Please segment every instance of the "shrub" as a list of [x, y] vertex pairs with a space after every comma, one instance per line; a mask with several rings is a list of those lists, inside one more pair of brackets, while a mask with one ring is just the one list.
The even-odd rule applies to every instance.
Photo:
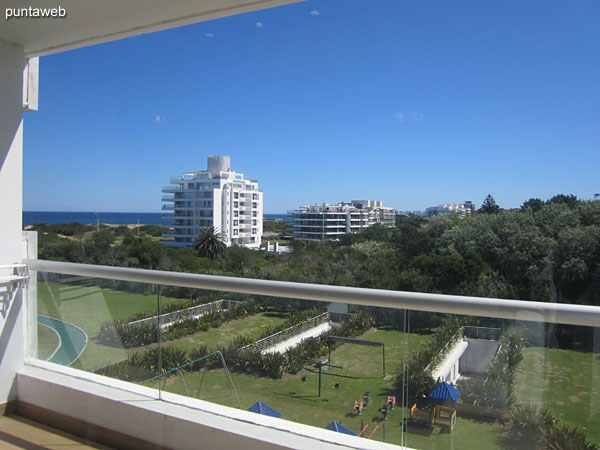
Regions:
[[[99, 333], [96, 339], [99, 344], [120, 348], [129, 348], [147, 345], [158, 342], [158, 333], [156, 320], [131, 326], [127, 323], [147, 318], [154, 317], [151, 313], [139, 312], [125, 320], [108, 322], [101, 324]], [[202, 331], [207, 331], [210, 327], [217, 328], [227, 321], [243, 318], [256, 311], [256, 302], [252, 300], [242, 301], [223, 311], [210, 311], [198, 318], [188, 318], [172, 325], [162, 330], [161, 339], [165, 341], [179, 338]], [[203, 304], [202, 299], [196, 299], [185, 302], [170, 305], [160, 312], [162, 313], [171, 312]]]
[[407, 392], [407, 405], [412, 404], [419, 398], [431, 391], [435, 386], [435, 381], [431, 375], [431, 369], [444, 357], [445, 353], [451, 349], [455, 341], [461, 337], [460, 331], [463, 325], [462, 321], [454, 316], [448, 316], [443, 320], [441, 325], [435, 330], [431, 340], [423, 344], [407, 358], [407, 361], [398, 368], [396, 379], [394, 383], [394, 389], [398, 398], [402, 397], [401, 392]]
[[553, 450], [598, 450], [598, 446], [587, 441], [583, 432], [576, 428], [563, 424], [550, 412], [546, 409], [539, 410], [535, 404], [529, 403], [522, 405], [518, 405], [511, 409], [508, 415], [513, 424], [513, 428], [522, 442], [527, 443], [531, 446], [540, 446]]

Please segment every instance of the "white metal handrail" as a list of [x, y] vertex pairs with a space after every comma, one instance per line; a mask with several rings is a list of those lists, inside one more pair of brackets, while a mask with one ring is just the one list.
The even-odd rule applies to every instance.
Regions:
[[[195, 306], [162, 314], [158, 318], [159, 327], [163, 328], [191, 318], [197, 318], [209, 312], [220, 311], [224, 310], [240, 302], [226, 299], [221, 299], [216, 301]], [[134, 327], [140, 326], [144, 324], [153, 323], [155, 326], [157, 322], [157, 316], [151, 316], [149, 317], [137, 320], [127, 323], [127, 326]]]
[[253, 343], [240, 348], [241, 351], [251, 347], [255, 347], [261, 352], [293, 337], [296, 336], [309, 329], [314, 328], [321, 324], [329, 321], [329, 312], [326, 312], [319, 315], [297, 324], [275, 333], [259, 340]]
[[595, 306], [513, 300], [385, 290], [324, 285], [207, 275], [71, 263], [29, 259], [24, 259], [23, 263], [28, 265], [31, 270], [136, 282], [262, 295], [390, 308], [499, 318], [600, 327], [600, 307]]
[[8, 284], [9, 285], [15, 285], [18, 287], [25, 283], [29, 278], [28, 266], [25, 264], [11, 264], [7, 265], [0, 265], [0, 272], [7, 271], [10, 273], [7, 275], [0, 275], [0, 285]]

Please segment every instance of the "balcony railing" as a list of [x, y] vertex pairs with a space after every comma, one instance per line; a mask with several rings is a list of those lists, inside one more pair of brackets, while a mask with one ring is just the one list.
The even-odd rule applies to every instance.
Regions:
[[182, 191], [189, 190], [188, 188], [184, 187], [184, 185], [171, 185], [169, 186], [163, 186], [161, 189], [162, 192], [165, 193], [178, 191]]
[[[435, 313], [474, 316], [483, 321], [493, 317], [505, 333], [515, 324], [527, 323], [531, 334], [553, 324], [565, 324], [577, 327], [600, 327], [600, 307], [396, 291], [287, 282], [33, 260], [24, 260], [37, 277], [38, 314], [45, 314], [75, 325], [90, 336], [88, 347], [76, 361], [79, 368], [101, 374], [124, 374], [134, 381], [141, 381], [145, 368], [135, 365], [136, 372], [124, 372], [122, 368], [147, 360], [153, 350], [143, 348], [158, 343], [159, 355], [146, 379], [154, 380], [146, 384], [161, 391], [206, 399], [237, 408], [237, 402], [229, 403], [228, 382], [216, 380], [228, 370], [216, 360], [204, 365], [196, 362], [201, 355], [196, 351], [194, 358], [170, 361], [188, 340], [198, 349], [211, 333], [211, 326], [217, 327], [214, 334], [230, 369], [237, 370], [244, 365], [226, 350], [229, 337], [221, 327], [244, 330], [257, 320], [268, 320], [280, 313], [269, 309], [262, 295], [274, 299], [290, 299], [284, 310], [292, 310], [306, 300], [364, 306], [391, 325], [394, 330], [378, 329], [356, 340], [373, 346], [385, 343], [384, 358], [390, 358], [400, 368], [417, 342], [430, 342], [427, 334], [411, 333], [411, 319], [421, 317], [422, 327], [437, 319]], [[402, 369], [382, 381], [379, 360], [360, 350], [331, 352], [332, 360], [298, 367], [306, 371], [295, 377], [275, 382], [255, 375], [236, 374], [232, 379], [243, 403], [258, 400], [273, 402], [290, 417], [293, 411], [302, 411], [307, 400], [316, 394], [318, 372], [329, 367], [323, 387], [328, 404], [310, 403], [310, 411], [296, 419], [313, 425], [318, 422], [322, 409], [330, 421], [337, 417], [343, 418], [344, 424], [357, 432], [366, 427], [344, 402], [360, 400], [367, 389], [374, 395], [373, 403], [379, 402], [381, 392], [401, 387], [408, 374]], [[172, 312], [183, 299], [209, 295], [209, 291], [227, 292], [242, 303], [231, 310], [243, 311], [255, 304], [263, 305], [248, 319], [235, 319], [232, 325], [223, 325], [224, 316], [214, 316], [193, 337], [184, 339], [169, 328], [156, 332], [140, 329], [147, 342], [109, 342], [124, 314], [139, 313], [154, 304], [154, 310], [148, 317], [165, 315], [164, 308], [173, 305]], [[567, 377], [574, 370], [584, 375], [583, 389], [598, 390], [598, 383], [588, 363], [597, 360], [597, 354], [572, 351], [569, 357], [576, 357], [577, 367], [565, 367], [563, 354], [555, 354], [545, 345], [545, 339], [539, 339], [527, 353], [527, 364], [520, 375], [520, 395], [539, 400], [540, 405], [553, 405], [555, 389], [537, 395], [536, 377], [543, 377], [544, 383], [551, 383], [555, 372]], [[396, 394], [400, 407], [391, 412], [386, 431], [370, 429], [375, 439], [416, 448], [444, 448], [452, 446], [452, 433], [425, 435], [410, 420], [413, 405], [408, 403], [413, 391], [403, 389]], [[484, 447], [507, 430], [472, 420], [459, 416], [457, 428], [464, 422]], [[484, 351], [488, 341], [501, 339], [500, 331], [487, 328], [470, 328], [468, 337], [473, 338], [475, 351]], [[594, 413], [570, 418], [565, 414], [567, 423], [586, 427], [593, 435]], [[469, 414], [488, 418], [497, 412], [492, 407], [471, 406]], [[586, 397], [583, 411], [598, 411], [597, 399]], [[460, 363], [467, 367], [476, 367], [479, 359], [476, 355]], [[581, 400], [571, 401], [568, 393], [556, 400], [578, 406]], [[379, 414], [376, 405], [363, 419], [370, 421]], [[289, 356], [263, 355], [267, 362]], [[557, 365], [548, 369], [535, 367], [543, 362]], [[212, 381], [210, 395], [206, 395], [206, 377]], [[321, 348], [329, 342], [326, 337], [321, 337], [317, 346]], [[181, 328], [198, 326], [183, 320]], [[134, 351], [142, 351], [144, 356], [132, 357]], [[241, 328], [236, 321], [249, 320]], [[285, 401], [277, 401], [285, 390]], [[500, 361], [498, 355], [488, 361]], [[148, 326], [157, 322], [147, 319]], [[174, 373], [169, 363], [178, 369]], [[100, 340], [99, 328], [104, 334]]]

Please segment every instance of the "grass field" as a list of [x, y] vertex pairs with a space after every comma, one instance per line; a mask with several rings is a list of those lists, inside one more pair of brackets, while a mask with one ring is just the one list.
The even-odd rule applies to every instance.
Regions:
[[[332, 364], [339, 365], [344, 369], [332, 368], [322, 374], [322, 396], [318, 397], [318, 370], [310, 365], [297, 375], [275, 380], [233, 373], [232, 378], [243, 409], [247, 409], [259, 399], [282, 413], [282, 418], [323, 428], [335, 419], [357, 433], [361, 427], [361, 419], [372, 426], [381, 425], [372, 437], [377, 440], [383, 440], [383, 424], [385, 423], [386, 441], [401, 444], [402, 410], [396, 407], [386, 422], [378, 410], [385, 402], [393, 381], [383, 381], [382, 376], [382, 357], [380, 348], [354, 345], [346, 345], [332, 354]], [[461, 418], [454, 432], [450, 434], [437, 427], [427, 429], [409, 426], [407, 436], [407, 445], [416, 448], [447, 448], [466, 449], [501, 448], [499, 440], [506, 432], [501, 426]], [[184, 376], [187, 390], [191, 396], [232, 407], [238, 407], [235, 398], [231, 392], [223, 370], [207, 371], [201, 389], [197, 393], [204, 372], [189, 373]], [[415, 334], [406, 335], [399, 331], [387, 330], [373, 330], [363, 335], [362, 339], [385, 342], [386, 348], [386, 373], [392, 375], [404, 357], [408, 348], [413, 349], [429, 337]], [[166, 382], [166, 390], [186, 396], [186, 388], [178, 375], [174, 375]], [[361, 400], [365, 390], [372, 393], [371, 405], [365, 407], [362, 416], [356, 416], [353, 411], [354, 401]], [[339, 388], [334, 387], [335, 382], [339, 383]], [[307, 381], [301, 381], [304, 375]]]
[[[78, 326], [88, 335], [88, 344], [82, 355], [71, 367], [90, 371], [127, 358], [127, 350], [119, 349], [96, 344], [93, 339], [98, 333], [101, 322], [116, 320], [123, 320], [140, 311], [152, 311], [157, 309], [157, 294], [136, 294], [99, 287], [92, 280], [75, 284], [70, 284], [54, 282], [38, 282], [37, 286], [38, 300], [38, 314], [60, 319]], [[45, 332], [38, 337], [38, 347], [44, 349], [52, 346], [52, 337]], [[161, 304], [165, 305], [184, 300], [161, 296]]]
[[[38, 313], [63, 320], [75, 324], [81, 328], [90, 336], [97, 335], [101, 322], [113, 320], [123, 320], [140, 311], [157, 311], [157, 294], [138, 294], [98, 287], [93, 280], [84, 283], [72, 284], [66, 284], [54, 282], [39, 282], [37, 287], [38, 295]], [[185, 300], [161, 296], [161, 305], [166, 305]]]
[[195, 347], [205, 345], [210, 349], [216, 349], [219, 344], [226, 344], [238, 336], [248, 336], [253, 339], [257, 339], [261, 334], [265, 328], [275, 326], [284, 322], [288, 317], [290, 313], [270, 312], [250, 316], [243, 319], [224, 323], [221, 327], [181, 338], [173, 342], [166, 342], [164, 346], [170, 346], [188, 351]]
[[582, 427], [586, 436], [596, 444], [600, 444], [600, 383], [600, 355], [569, 350], [535, 347], [528, 347], [519, 369], [517, 388], [518, 403], [532, 402], [547, 408], [559, 418], [571, 425]]

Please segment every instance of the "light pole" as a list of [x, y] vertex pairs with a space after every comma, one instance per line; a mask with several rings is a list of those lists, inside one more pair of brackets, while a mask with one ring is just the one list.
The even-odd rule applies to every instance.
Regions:
[[94, 213], [96, 216], [96, 231], [99, 231], [99, 220], [98, 213], [94, 212]]
[[139, 239], [140, 235], [139, 237], [140, 229], [140, 219], [141, 215], [138, 215], [137, 222], [137, 238]]

